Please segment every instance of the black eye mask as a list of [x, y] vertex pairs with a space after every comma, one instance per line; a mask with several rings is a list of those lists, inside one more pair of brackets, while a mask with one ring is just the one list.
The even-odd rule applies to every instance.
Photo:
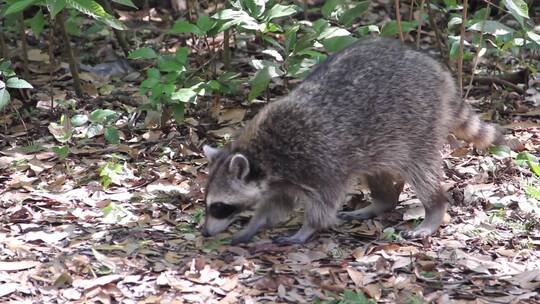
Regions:
[[212, 203], [209, 207], [208, 211], [211, 216], [217, 219], [222, 219], [226, 218], [235, 213], [238, 213], [241, 209], [237, 206], [220, 202], [215, 202], [217, 203]]

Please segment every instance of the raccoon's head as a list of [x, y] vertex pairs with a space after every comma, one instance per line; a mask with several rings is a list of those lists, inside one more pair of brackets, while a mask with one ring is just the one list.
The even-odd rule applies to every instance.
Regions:
[[209, 161], [209, 176], [206, 189], [206, 202], [205, 222], [201, 232], [205, 236], [211, 236], [223, 231], [236, 219], [241, 212], [249, 209], [253, 209], [263, 196], [266, 187], [264, 182], [263, 173], [252, 164], [244, 154], [231, 152], [226, 149], [218, 149], [205, 145], [203, 148], [205, 154]]

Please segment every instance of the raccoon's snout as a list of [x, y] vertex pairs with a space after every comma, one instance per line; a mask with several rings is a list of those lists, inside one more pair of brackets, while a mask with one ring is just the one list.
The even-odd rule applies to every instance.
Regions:
[[206, 226], [203, 226], [201, 229], [201, 234], [205, 237], [210, 237], [211, 235], [207, 229]]

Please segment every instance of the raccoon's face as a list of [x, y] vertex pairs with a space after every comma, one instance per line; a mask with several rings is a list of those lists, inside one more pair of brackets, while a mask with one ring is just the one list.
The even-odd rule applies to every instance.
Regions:
[[226, 150], [222, 150], [214, 148], [208, 146], [204, 146], [204, 152], [209, 160], [210, 167], [209, 177], [206, 189], [206, 205], [205, 222], [202, 228], [202, 232], [204, 236], [211, 236], [223, 231], [236, 219], [241, 212], [249, 209], [253, 209], [261, 199], [265, 190], [264, 182], [259, 178], [254, 178], [255, 173], [248, 159], [245, 155], [238, 153], [231, 153]]

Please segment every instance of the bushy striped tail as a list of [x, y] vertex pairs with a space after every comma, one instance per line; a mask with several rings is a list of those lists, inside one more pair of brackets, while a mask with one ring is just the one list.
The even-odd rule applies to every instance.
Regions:
[[474, 111], [472, 107], [464, 102], [462, 102], [461, 108], [458, 110], [457, 119], [453, 132], [455, 136], [471, 143], [476, 147], [480, 149], [484, 149], [492, 145], [499, 145], [504, 143], [504, 137], [501, 128], [491, 124], [483, 122]]

